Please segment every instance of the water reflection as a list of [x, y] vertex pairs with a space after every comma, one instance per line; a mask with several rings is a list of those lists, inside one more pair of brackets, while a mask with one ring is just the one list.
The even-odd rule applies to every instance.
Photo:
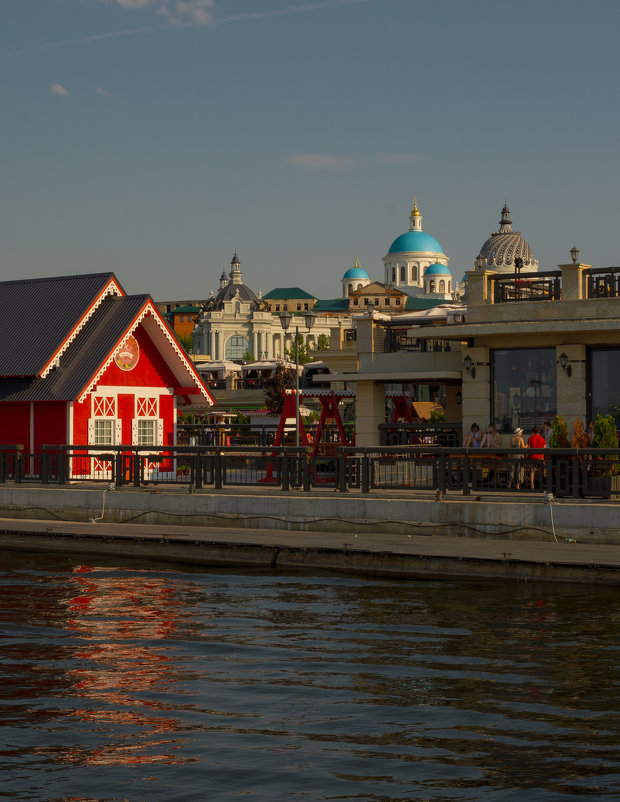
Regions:
[[255, 799], [402, 799], [501, 800], [518, 790], [524, 799], [610, 798], [619, 791], [616, 704], [618, 605], [614, 590], [517, 584], [359, 581], [350, 578], [166, 571], [29, 561], [15, 557], [0, 575], [0, 637], [4, 655], [0, 673], [5, 701], [0, 727], [0, 764], [11, 799], [236, 799], [243, 794]]

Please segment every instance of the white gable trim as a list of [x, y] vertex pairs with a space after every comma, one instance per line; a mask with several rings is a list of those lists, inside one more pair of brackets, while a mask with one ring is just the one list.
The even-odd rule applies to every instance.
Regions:
[[[208, 405], [213, 405], [213, 400], [197, 371], [179, 346], [153, 303], [149, 300], [145, 304], [142, 310], [138, 315], [97, 372], [91, 379], [78, 398], [78, 402], [82, 402], [88, 395], [111, 364], [118, 350], [122, 347], [144, 319], [150, 316], [155, 321], [181, 361], [192, 377], [193, 381]], [[133, 392], [133, 388], [127, 387], [126, 392]]]
[[113, 279], [111, 279], [91, 306], [75, 327], [69, 336], [55, 353], [51, 359], [40, 374], [42, 378], [45, 378], [53, 368], [57, 366], [61, 357], [65, 352], [101, 304], [106, 297], [113, 296], [124, 296], [125, 294], [119, 284]]

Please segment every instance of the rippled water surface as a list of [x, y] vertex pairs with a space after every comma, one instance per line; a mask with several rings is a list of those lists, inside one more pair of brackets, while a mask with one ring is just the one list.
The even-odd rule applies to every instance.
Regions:
[[0, 797], [16, 800], [261, 800], [547, 800], [620, 798], [618, 703], [618, 591], [587, 586], [369, 580], [346, 577], [222, 570], [197, 572], [128, 565], [81, 565], [69, 558], [3, 556], [0, 566]]

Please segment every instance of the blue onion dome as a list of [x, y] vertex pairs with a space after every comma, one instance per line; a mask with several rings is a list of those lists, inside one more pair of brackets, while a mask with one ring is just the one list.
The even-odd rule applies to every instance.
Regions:
[[445, 265], [437, 262], [428, 266], [424, 272], [424, 276], [431, 275], [452, 275], [450, 269]]
[[343, 280], [348, 279], [370, 279], [369, 275], [366, 270], [361, 267], [360, 266], [356, 257], [354, 267], [350, 268], [345, 272], [343, 276]]
[[419, 252], [432, 252], [443, 253], [442, 247], [436, 238], [423, 231], [411, 230], [401, 235], [394, 240], [389, 249], [388, 253]]

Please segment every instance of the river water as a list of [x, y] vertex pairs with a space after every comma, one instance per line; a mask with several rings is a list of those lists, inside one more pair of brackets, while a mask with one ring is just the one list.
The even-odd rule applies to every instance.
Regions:
[[378, 580], [274, 571], [206, 570], [99, 562], [83, 566], [73, 558], [4, 554], [0, 562], [0, 797], [12, 800], [134, 801], [191, 800], [274, 802], [281, 800], [550, 800], [620, 798], [620, 768], [618, 715], [619, 609], [617, 589], [573, 585]]

